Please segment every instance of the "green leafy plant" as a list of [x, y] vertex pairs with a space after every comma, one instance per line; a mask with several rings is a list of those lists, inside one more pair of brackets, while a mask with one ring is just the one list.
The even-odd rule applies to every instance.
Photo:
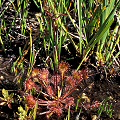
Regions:
[[13, 98], [14, 94], [13, 93], [9, 94], [8, 91], [9, 90], [2, 89], [2, 91], [3, 99], [1, 96], [0, 98], [2, 101], [0, 104], [1, 105], [7, 106], [6, 105], [11, 109], [12, 109], [12, 108], [11, 104], [14, 103], [14, 99]]
[[28, 112], [29, 109], [26, 105], [24, 110], [22, 106], [18, 107], [18, 113], [17, 113], [19, 117], [19, 120], [24, 120], [28, 119], [26, 120], [31, 119], [36, 120], [37, 108], [37, 102], [33, 110], [29, 111]]

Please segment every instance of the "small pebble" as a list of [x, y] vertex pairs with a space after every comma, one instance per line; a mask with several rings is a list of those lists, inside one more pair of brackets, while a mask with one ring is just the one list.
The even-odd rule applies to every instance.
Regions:
[[3, 80], [5, 78], [2, 76], [0, 76], [0, 80]]

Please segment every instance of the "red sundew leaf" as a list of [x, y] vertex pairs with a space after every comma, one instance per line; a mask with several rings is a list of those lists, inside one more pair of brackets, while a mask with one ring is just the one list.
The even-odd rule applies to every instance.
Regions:
[[65, 109], [67, 109], [71, 106], [74, 106], [75, 105], [74, 100], [74, 98], [72, 97], [67, 98], [69, 97], [67, 97], [64, 101], [65, 105]]
[[30, 79], [28, 79], [25, 83], [25, 90], [29, 91], [33, 89], [33, 88], [38, 91], [39, 89], [37, 85]]
[[46, 112], [46, 116], [48, 119], [54, 114], [56, 114], [59, 118], [61, 116], [63, 112], [62, 109], [63, 108], [51, 107], [49, 111]]
[[69, 110], [67, 109], [71, 106], [72, 106], [76, 105], [74, 103], [74, 98], [72, 97], [67, 97], [65, 98], [61, 97], [55, 100], [47, 100], [49, 101], [45, 100], [40, 100], [42, 99], [38, 100], [38, 105], [42, 106], [46, 106], [48, 108], [48, 112], [46, 112], [46, 114], [48, 118], [53, 114], [56, 114], [59, 118], [62, 114], [64, 109]]
[[27, 97], [26, 95], [26, 101], [29, 108], [33, 108], [35, 105], [37, 101], [34, 99], [32, 95], [28, 95]]
[[61, 81], [61, 76], [58, 74], [56, 74], [52, 76], [50, 80], [50, 81], [52, 84], [57, 86]]
[[99, 101], [95, 101], [90, 107], [91, 109], [98, 108], [100, 107], [101, 103]]
[[80, 72], [83, 74], [83, 79], [85, 80], [89, 78], [88, 73], [88, 69], [85, 69]]
[[59, 118], [63, 112], [62, 108], [58, 107], [51, 107], [50, 109], [51, 113], [54, 113], [58, 115]]
[[68, 76], [66, 80], [67, 84], [67, 86], [69, 86], [74, 87], [75, 85], [75, 81], [73, 77], [74, 76]]
[[72, 73], [73, 77], [76, 81], [76, 85], [82, 81], [83, 79], [83, 75], [81, 71], [73, 71]]
[[39, 75], [40, 71], [39, 69], [35, 68], [32, 72], [31, 77], [35, 77]]
[[65, 88], [65, 92], [69, 91], [73, 88], [69, 85], [66, 85]]
[[44, 69], [40, 70], [39, 77], [40, 82], [43, 81], [47, 86], [49, 83], [49, 73], [48, 69], [42, 68]]
[[55, 95], [55, 94], [51, 86], [48, 86], [46, 89], [49, 96], [50, 94], [50, 97], [54, 97]]
[[69, 65], [69, 64], [65, 62], [61, 62], [59, 65], [59, 71], [63, 74], [68, 71], [70, 66]]

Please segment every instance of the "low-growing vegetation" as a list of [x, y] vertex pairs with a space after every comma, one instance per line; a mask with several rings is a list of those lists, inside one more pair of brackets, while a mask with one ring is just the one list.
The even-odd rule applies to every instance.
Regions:
[[120, 93], [120, 49], [120, 1], [118, 0], [75, 0], [70, 0], [66, 1], [62, 0], [15, 0], [7, 1], [1, 0], [0, 3], [0, 92], [0, 119], [10, 120], [37, 120], [41, 119], [56, 120], [54, 119], [63, 120], [120, 120], [120, 99], [119, 101]]

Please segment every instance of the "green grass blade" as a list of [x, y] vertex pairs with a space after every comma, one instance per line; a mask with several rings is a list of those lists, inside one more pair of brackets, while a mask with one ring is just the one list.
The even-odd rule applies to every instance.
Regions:
[[83, 59], [77, 68], [77, 70], [81, 68], [80, 67], [85, 60], [86, 60], [87, 56], [92, 49], [92, 47], [93, 49], [95, 45], [100, 41], [104, 34], [106, 34], [107, 30], [109, 29], [112, 24], [114, 20], [113, 19], [113, 15], [116, 9], [120, 3], [120, 1], [118, 1], [114, 8], [109, 15], [105, 21], [99, 29], [99, 30], [94, 36], [89, 43], [89, 44], [86, 50], [86, 53]]

